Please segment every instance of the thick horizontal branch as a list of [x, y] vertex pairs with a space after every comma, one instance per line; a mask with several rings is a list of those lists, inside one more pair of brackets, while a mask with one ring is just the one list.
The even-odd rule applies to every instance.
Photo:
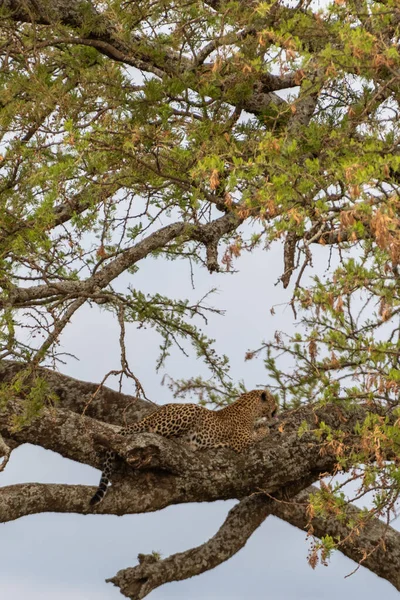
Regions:
[[[300, 480], [309, 479], [309, 483], [316, 480], [321, 473], [333, 472], [336, 466], [336, 456], [326, 446], [321, 454], [321, 444], [312, 431], [321, 420], [333, 429], [339, 429], [354, 442], [357, 438], [354, 434], [354, 426], [365, 418], [368, 410], [364, 407], [342, 409], [328, 405], [319, 409], [308, 406], [289, 413], [283, 413], [278, 420], [279, 428], [272, 429], [268, 436], [241, 454], [225, 449], [193, 452], [182, 443], [150, 434], [143, 434], [126, 438], [118, 436], [115, 427], [64, 409], [43, 409], [42, 414], [29, 426], [19, 431], [13, 431], [12, 415], [23, 410], [23, 402], [10, 401], [0, 419], [0, 435], [20, 443], [32, 443], [54, 451], [73, 460], [97, 467], [101, 466], [101, 460], [95, 451], [95, 440], [100, 437], [109, 441], [108, 445], [122, 455], [130, 465], [151, 467], [150, 471], [137, 468], [133, 470], [125, 465], [113, 476], [113, 486], [102, 504], [102, 511], [112, 510], [116, 504], [125, 513], [137, 513], [157, 510], [171, 504], [236, 498], [240, 499], [260, 490], [273, 493]], [[301, 425], [304, 431], [305, 424], [310, 428], [300, 439], [298, 432]]]
[[[42, 415], [28, 427], [17, 432], [13, 431], [10, 416], [23, 408], [23, 402], [12, 401], [0, 418], [0, 435], [14, 443], [33, 443], [56, 451], [74, 460], [98, 467], [102, 463], [95, 450], [97, 440], [103, 440], [125, 458], [113, 477], [113, 486], [104, 501], [95, 509], [98, 514], [125, 514], [156, 511], [171, 504], [251, 497], [239, 505], [218, 534], [202, 547], [170, 558], [162, 577], [156, 564], [144, 558], [138, 567], [118, 574], [113, 581], [138, 598], [165, 582], [190, 576], [184, 565], [187, 558], [193, 575], [214, 566], [227, 559], [243, 545], [254, 530], [270, 512], [304, 529], [307, 524], [306, 504], [308, 495], [296, 497], [296, 504], [281, 503], [271, 499], [269, 495], [290, 498], [325, 472], [335, 472], [336, 458], [325, 445], [324, 453], [312, 430], [322, 420], [333, 429], [339, 429], [355, 442], [354, 426], [366, 416], [366, 406], [344, 409], [329, 405], [319, 409], [309, 406], [281, 415], [275, 429], [264, 439], [240, 455], [228, 450], [193, 451], [181, 443], [150, 434], [142, 434], [125, 438], [118, 435], [115, 427], [65, 409], [44, 409]], [[33, 483], [5, 487], [0, 490], [0, 521], [5, 522], [27, 515], [50, 511], [86, 514], [94, 512], [88, 502], [94, 491], [92, 486], [47, 485]], [[377, 546], [386, 530], [385, 525], [368, 521], [360, 536], [343, 545], [343, 552], [357, 561], [365, 557], [365, 566], [399, 586], [392, 566], [397, 559], [399, 533], [391, 532], [384, 539], [386, 546]], [[83, 383], [54, 374], [54, 380], [49, 376], [49, 382], [64, 386], [66, 393], [63, 404], [76, 408], [71, 397], [80, 391]], [[335, 522], [325, 520], [312, 523], [316, 535], [345, 536]], [[224, 541], [235, 517], [244, 519], [247, 524], [239, 527], [240, 535], [228, 543]], [[129, 398], [110, 391], [119, 407]], [[3, 380], [14, 372], [8, 363], [2, 370]], [[301, 424], [304, 430], [305, 423], [309, 429], [300, 439], [298, 433]], [[252, 507], [250, 521], [240, 514]], [[141, 585], [136, 588], [140, 574]], [[219, 546], [226, 550], [216, 552]]]
[[[241, 501], [230, 511], [226, 520], [216, 535], [203, 545], [158, 561], [154, 557], [139, 555], [139, 566], [121, 571], [109, 581], [119, 586], [125, 595], [132, 598], [143, 598], [152, 590], [165, 583], [184, 579], [211, 569], [227, 560], [243, 547], [252, 534], [268, 515], [272, 514], [307, 532], [309, 524], [307, 510], [309, 496], [318, 489], [310, 486], [298, 493], [290, 503], [286, 500], [297, 492], [294, 486], [282, 490], [276, 495], [278, 501], [259, 492]], [[79, 485], [33, 484], [27, 483], [0, 488], [0, 522], [7, 522], [26, 515], [47, 512], [74, 512], [88, 515], [92, 510], [87, 501], [94, 488]], [[398, 569], [400, 558], [400, 533], [373, 517], [368, 521], [358, 536], [352, 537], [350, 541], [341, 545], [341, 551], [357, 563], [361, 561], [366, 568], [387, 580], [400, 591], [400, 573]], [[323, 519], [315, 518], [312, 523], [314, 533], [318, 538], [326, 535], [339, 536], [344, 540], [350, 531], [334, 517]], [[98, 506], [97, 514], [125, 515], [130, 502], [120, 491], [112, 504], [107, 507], [105, 502]], [[353, 506], [347, 506], [348, 515], [357, 518], [361, 511]], [[304, 484], [301, 480], [294, 485], [300, 486]], [[281, 496], [286, 498], [284, 502], [280, 501]]]
[[[8, 486], [0, 487], [0, 523], [9, 522], [20, 518], [24, 516], [46, 512], [53, 512], [86, 514], [91, 512], [91, 508], [88, 504], [88, 498], [95, 488], [78, 485], [54, 484], [27, 483]], [[100, 505], [98, 512], [102, 513]]]
[[[270, 513], [303, 530], [308, 531], [309, 519], [307, 512], [309, 495], [318, 489], [310, 486], [296, 495], [291, 503], [286, 500], [296, 492], [295, 487], [282, 489], [278, 497], [286, 496], [284, 503], [271, 498], [261, 493], [255, 494], [243, 500], [230, 511], [227, 519], [215, 536], [199, 547], [172, 556], [162, 561], [153, 562], [150, 557], [139, 556], [139, 566], [121, 571], [110, 581], [119, 586], [125, 595], [132, 598], [143, 598], [154, 588], [170, 581], [178, 581], [209, 570], [227, 560], [243, 547], [253, 532]], [[85, 515], [92, 512], [87, 500], [95, 488], [78, 485], [32, 484], [27, 483], [0, 488], [0, 522], [7, 522], [26, 515], [47, 512], [74, 512]], [[358, 536], [354, 536], [340, 547], [342, 552], [357, 563], [361, 561], [366, 568], [387, 580], [400, 591], [400, 573], [398, 567], [400, 560], [400, 533], [377, 519], [368, 520]], [[331, 535], [343, 539], [348, 538], [349, 531], [345, 524], [333, 518], [316, 518], [311, 522], [315, 536]], [[120, 492], [110, 506], [105, 503], [98, 505], [97, 514], [126, 515], [129, 502]], [[347, 506], [348, 516], [356, 518], [361, 512], [356, 507]]]

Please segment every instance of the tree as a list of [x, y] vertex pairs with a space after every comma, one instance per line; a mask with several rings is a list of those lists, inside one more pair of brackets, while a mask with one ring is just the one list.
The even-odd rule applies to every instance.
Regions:
[[[400, 287], [399, 180], [400, 11], [397, 0], [340, 0], [317, 10], [302, 0], [295, 6], [278, 1], [120, 2], [1, 0], [1, 88], [2, 178], [0, 196], [1, 413], [0, 428], [3, 469], [13, 448], [30, 441], [76, 461], [100, 467], [99, 447], [109, 446], [124, 457], [107, 498], [95, 512], [117, 514], [158, 510], [170, 504], [233, 498], [239, 500], [216, 535], [202, 546], [162, 560], [141, 554], [138, 566], [120, 571], [112, 580], [128, 598], [141, 598], [165, 582], [187, 578], [211, 568], [233, 555], [270, 513], [314, 534], [309, 560], [312, 567], [338, 549], [400, 589], [400, 534], [390, 527], [399, 497]], [[149, 434], [122, 441], [115, 427], [145, 415], [153, 406], [144, 398], [139, 374], [132, 372], [125, 354], [125, 323], [154, 328], [162, 338], [157, 369], [162, 368], [172, 348], [195, 352], [209, 370], [209, 376], [169, 381], [174, 397], [196, 396], [204, 405], [230, 401], [245, 387], [238, 377], [230, 379], [228, 357], [218, 354], [199, 324], [214, 310], [204, 297], [197, 302], [146, 294], [135, 287], [135, 273], [151, 257], [169, 261], [187, 261], [193, 270], [233, 271], [237, 255], [282, 243], [283, 263], [281, 281], [299, 328], [294, 335], [282, 331], [247, 353], [247, 359], [264, 359], [270, 386], [280, 398], [282, 414], [271, 434], [240, 457], [224, 450], [196, 453]], [[120, 366], [96, 385], [66, 377], [57, 370], [63, 359], [58, 343], [71, 320], [84, 304], [97, 305], [114, 315], [120, 330]], [[0, 494], [1, 522], [42, 511], [89, 513], [90, 486], [31, 484], [2, 487]], [[359, 511], [334, 477], [343, 470], [357, 486], [356, 498], [372, 493], [371, 508]], [[332, 249], [325, 279], [312, 272], [312, 258], [322, 244]], [[105, 387], [110, 375], [135, 382], [137, 399]], [[311, 487], [321, 477], [321, 488]]]

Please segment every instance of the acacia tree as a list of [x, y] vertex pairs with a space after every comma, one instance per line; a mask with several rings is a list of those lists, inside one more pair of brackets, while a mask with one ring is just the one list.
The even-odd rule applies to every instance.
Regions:
[[[400, 13], [397, 0], [338, 0], [317, 10], [309, 0], [251, 2], [244, 0], [166, 1], [1, 0], [1, 124], [2, 142], [0, 200], [1, 409], [0, 428], [3, 469], [13, 448], [28, 442], [53, 450], [73, 460], [100, 467], [99, 446], [110, 446], [122, 457], [109, 494], [94, 512], [118, 515], [158, 510], [170, 504], [233, 498], [239, 500], [216, 535], [200, 547], [163, 559], [139, 555], [139, 565], [120, 572], [112, 580], [128, 598], [141, 598], [165, 582], [187, 578], [216, 566], [237, 552], [270, 513], [309, 531], [316, 537], [308, 559], [313, 566], [336, 548], [400, 588], [400, 534], [390, 527], [399, 493], [400, 277], [399, 179]], [[158, 366], [163, 366], [172, 345], [187, 351], [188, 342], [210, 370], [210, 378], [171, 381], [174, 396], [195, 395], [203, 405], [231, 401], [244, 387], [229, 378], [228, 358], [218, 355], [198, 324], [210, 309], [205, 303], [145, 294], [135, 286], [135, 272], [151, 257], [187, 261], [210, 272], [232, 270], [237, 255], [261, 245], [267, 253], [273, 241], [283, 245], [281, 282], [300, 328], [295, 337], [281, 331], [247, 354], [247, 359], [264, 359], [268, 385], [278, 394], [283, 409], [278, 424], [267, 437], [240, 456], [226, 450], [194, 452], [147, 433], [122, 441], [115, 427], [144, 416], [153, 406], [142, 397], [140, 374], [132, 372], [126, 359], [124, 336], [126, 322], [155, 328], [163, 339]], [[134, 381], [137, 399], [105, 387], [105, 379], [97, 385], [71, 379], [58, 371], [60, 337], [76, 313], [85, 305], [97, 304], [114, 315], [120, 331], [121, 366], [111, 374]], [[3, 487], [0, 491], [1, 522], [44, 511], [90, 513], [91, 486], [31, 484]], [[343, 471], [358, 485], [357, 497], [373, 492], [371, 508], [360, 512], [343, 492], [343, 484], [325, 478]], [[303, 278], [312, 272], [313, 253], [322, 245], [331, 247], [328, 278]], [[129, 285], [120, 284], [124, 272], [130, 273]], [[320, 489], [310, 486], [323, 474]]]

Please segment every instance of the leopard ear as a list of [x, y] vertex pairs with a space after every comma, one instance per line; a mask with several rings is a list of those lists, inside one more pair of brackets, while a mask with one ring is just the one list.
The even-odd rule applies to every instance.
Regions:
[[266, 391], [262, 391], [261, 394], [261, 400], [265, 402], [267, 401], [267, 395]]

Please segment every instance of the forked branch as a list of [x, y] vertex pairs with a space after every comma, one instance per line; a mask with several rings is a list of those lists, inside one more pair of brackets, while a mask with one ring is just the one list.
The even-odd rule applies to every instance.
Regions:
[[[121, 593], [132, 600], [142, 600], [153, 590], [168, 582], [184, 580], [212, 569], [230, 558], [242, 548], [255, 530], [259, 527], [268, 515], [273, 514], [301, 529], [307, 530], [309, 526], [309, 518], [307, 512], [310, 495], [318, 489], [311, 485], [296, 495], [296, 488], [302, 487], [302, 481], [295, 485], [283, 489], [273, 498], [260, 493], [249, 496], [234, 506], [229, 512], [227, 518], [219, 530], [210, 540], [198, 547], [172, 555], [161, 561], [156, 555], [138, 555], [138, 566], [119, 571], [114, 577], [107, 580], [120, 588]], [[400, 533], [375, 518], [367, 522], [361, 534], [341, 546], [342, 553], [357, 562], [362, 562], [369, 570], [386, 579], [400, 590], [400, 573], [397, 567], [400, 560]], [[325, 519], [313, 519], [312, 524], [316, 536], [330, 535], [348, 538], [348, 530], [344, 523], [339, 523], [333, 516]], [[361, 511], [354, 506], [348, 506], [349, 515], [356, 519]], [[294, 495], [292, 502], [286, 500]]]

